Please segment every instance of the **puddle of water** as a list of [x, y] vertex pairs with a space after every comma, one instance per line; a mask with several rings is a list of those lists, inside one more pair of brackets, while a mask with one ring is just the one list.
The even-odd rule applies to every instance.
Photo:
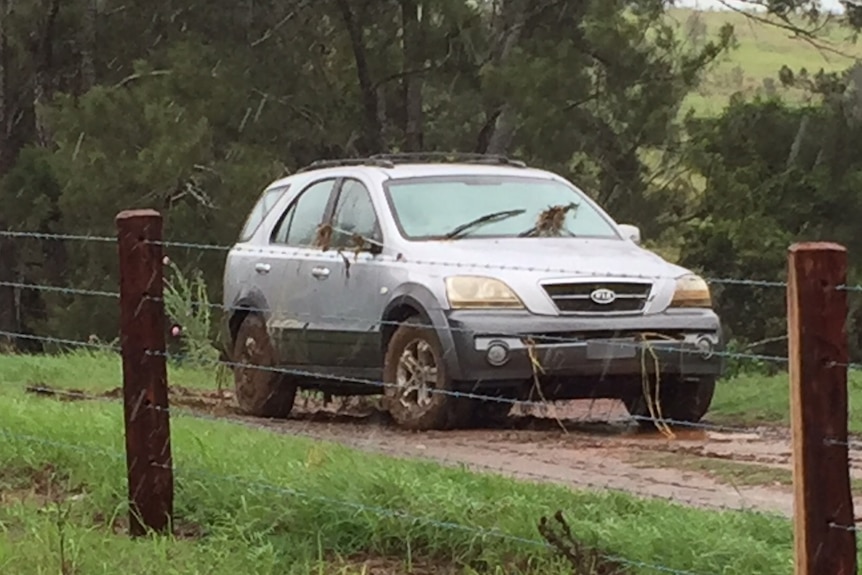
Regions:
[[707, 431], [702, 429], [674, 429], [672, 438], [656, 429], [647, 429], [645, 430], [638, 430], [626, 433], [622, 435], [623, 438], [649, 441], [654, 440], [669, 441], [707, 441], [711, 436]]
[[657, 440], [666, 441], [699, 442], [744, 443], [748, 443], [762, 440], [762, 437], [756, 433], [731, 433], [710, 431], [702, 429], [673, 429], [673, 437], [669, 437], [656, 429], [647, 429], [645, 430], [637, 430], [623, 434], [622, 438], [646, 441]]

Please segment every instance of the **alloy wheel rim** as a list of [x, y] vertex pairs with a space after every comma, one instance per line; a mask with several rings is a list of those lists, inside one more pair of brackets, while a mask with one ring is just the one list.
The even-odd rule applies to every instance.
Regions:
[[438, 373], [437, 362], [430, 344], [427, 341], [416, 339], [405, 347], [399, 358], [396, 371], [396, 383], [399, 403], [407, 409], [415, 407], [424, 409], [431, 405], [436, 388]]

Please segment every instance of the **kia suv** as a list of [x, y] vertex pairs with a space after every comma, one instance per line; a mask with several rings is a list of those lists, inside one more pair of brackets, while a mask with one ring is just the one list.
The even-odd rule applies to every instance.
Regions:
[[269, 185], [257, 201], [227, 258], [224, 276], [224, 344], [234, 366], [236, 399], [242, 412], [263, 417], [287, 417], [299, 388], [319, 389], [330, 395], [383, 394], [384, 405], [397, 425], [416, 430], [483, 424], [506, 416], [514, 401], [619, 398], [637, 421], [697, 422], [707, 413], [722, 368], [723, 333], [705, 280], [641, 247], [637, 227], [617, 224], [598, 204], [565, 178], [502, 156], [382, 155], [361, 159], [321, 161]]

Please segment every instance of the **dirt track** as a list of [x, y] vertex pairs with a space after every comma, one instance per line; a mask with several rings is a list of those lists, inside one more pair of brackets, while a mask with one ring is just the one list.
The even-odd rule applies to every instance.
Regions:
[[[713, 429], [675, 430], [672, 438], [655, 430], [640, 431], [630, 423], [623, 405], [609, 400], [562, 402], [548, 407], [543, 414], [513, 411], [505, 425], [498, 428], [417, 433], [396, 429], [373, 403], [356, 399], [334, 401], [326, 407], [320, 401], [299, 399], [289, 420], [267, 420], [237, 415], [230, 396], [175, 387], [171, 389], [171, 407], [175, 414], [229, 419], [248, 426], [335, 442], [370, 452], [405, 458], [422, 459], [530, 480], [595, 489], [613, 489], [697, 507], [728, 509], [749, 509], [792, 516], [793, 495], [789, 484], [791, 459], [788, 429], [772, 428], [726, 429], [704, 423]], [[851, 451], [854, 479], [862, 479], [862, 452]], [[54, 396], [54, 391], [41, 388], [33, 391]], [[119, 389], [103, 395], [119, 398]]]
[[735, 509], [751, 509], [791, 516], [793, 495], [788, 483], [790, 466], [789, 432], [783, 429], [767, 428], [740, 430], [676, 430], [674, 439], [655, 431], [641, 432], [628, 423], [625, 409], [615, 401], [567, 402], [555, 405], [544, 414], [513, 414], [505, 428], [416, 433], [395, 429], [378, 410], [336, 400], [326, 408], [318, 402], [298, 400], [292, 418], [286, 421], [263, 420], [235, 415], [226, 403], [189, 392], [172, 399], [175, 404], [220, 412], [226, 417], [277, 432], [308, 436], [398, 457], [426, 459], [530, 480], [551, 482], [579, 487], [616, 489], [647, 497], [661, 498], [696, 507]]

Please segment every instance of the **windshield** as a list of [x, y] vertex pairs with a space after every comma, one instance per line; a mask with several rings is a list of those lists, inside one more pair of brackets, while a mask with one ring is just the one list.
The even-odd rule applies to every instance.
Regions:
[[463, 175], [442, 177], [421, 177], [390, 180], [386, 186], [394, 217], [403, 235], [408, 239], [485, 238], [544, 236], [606, 238], [620, 238], [607, 217], [595, 208], [575, 189], [556, 181], [537, 178]]

